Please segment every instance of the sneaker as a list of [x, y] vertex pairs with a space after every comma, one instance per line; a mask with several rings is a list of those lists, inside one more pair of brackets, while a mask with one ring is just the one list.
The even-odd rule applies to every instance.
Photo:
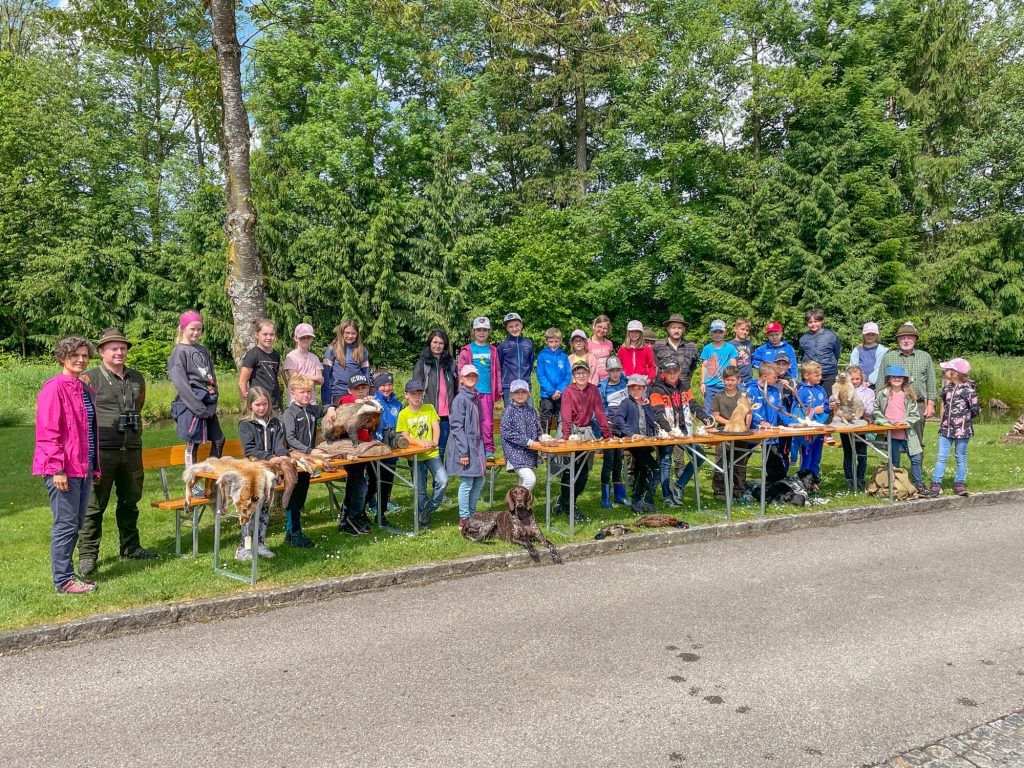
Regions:
[[964, 483], [954, 483], [954, 492], [959, 496], [965, 497], [969, 495]]
[[365, 514], [354, 520], [354, 524], [359, 531], [360, 535], [367, 535], [371, 533], [371, 523]]
[[235, 552], [235, 560], [242, 562], [251, 561], [252, 555], [249, 549], [242, 547], [238, 547]]
[[96, 558], [87, 556], [79, 558], [79, 573], [83, 576], [87, 576], [95, 572], [96, 568]]
[[264, 544], [260, 544], [257, 549], [258, 555], [267, 559], [271, 559], [275, 556], [273, 551], [269, 550]]
[[316, 548], [316, 543], [310, 539], [309, 539], [301, 530], [293, 533], [287, 533], [285, 539], [285, 545], [298, 548]]
[[391, 502], [389, 502], [387, 506], [387, 512], [392, 513], [398, 513], [402, 511], [402, 507], [401, 506]]
[[142, 547], [138, 547], [134, 551], [122, 553], [120, 558], [123, 560], [137, 560], [154, 559], [159, 558], [159, 554], [149, 551]]
[[339, 532], [353, 536], [363, 535], [360, 527], [355, 524], [351, 518], [345, 517], [338, 527]]
[[56, 589], [58, 594], [85, 594], [96, 590], [97, 586], [92, 582], [81, 579], [77, 576], [73, 576]]
[[929, 489], [925, 495], [932, 498], [937, 497], [942, 495], [942, 488], [941, 483], [932, 482]]
[[460, 518], [458, 522], [458, 526], [461, 530], [463, 528], [468, 518]]
[[192, 488], [190, 494], [192, 498], [197, 499], [206, 499], [206, 494], [204, 485], [200, 483], [196, 483]]

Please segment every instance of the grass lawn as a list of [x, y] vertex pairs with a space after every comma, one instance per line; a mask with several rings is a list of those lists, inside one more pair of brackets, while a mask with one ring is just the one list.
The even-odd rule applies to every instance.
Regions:
[[[106, 527], [96, 579], [101, 589], [88, 596], [58, 596], [50, 580], [49, 539], [50, 513], [42, 480], [30, 475], [34, 434], [31, 427], [11, 427], [0, 430], [0, 457], [5, 487], [0, 517], [0, 631], [150, 604], [183, 600], [250, 589], [245, 585], [212, 573], [212, 515], [207, 513], [201, 526], [199, 560], [174, 557], [173, 517], [148, 506], [159, 494], [159, 473], [149, 473], [140, 518], [143, 545], [160, 553], [160, 560], [120, 562], [117, 556], [117, 537], [112, 500], [105, 516]], [[337, 533], [335, 520], [327, 514], [328, 502], [324, 486], [312, 486], [304, 526], [319, 548], [293, 551], [283, 545], [283, 520], [279, 512], [272, 517], [268, 545], [278, 557], [261, 563], [258, 589], [512, 548], [503, 544], [475, 544], [464, 541], [457, 531], [456, 482], [449, 485], [448, 501], [435, 518], [432, 529], [416, 538], [378, 534], [355, 538]], [[1023, 486], [1024, 448], [997, 443], [1008, 427], [1006, 422], [980, 423], [970, 446], [968, 487], [974, 492]], [[592, 520], [577, 528], [576, 539], [590, 539], [602, 525], [633, 519], [626, 508], [599, 509], [599, 461], [595, 463], [581, 507]], [[877, 501], [867, 496], [847, 494], [841, 468], [842, 452], [838, 446], [826, 449], [823, 464], [823, 494], [830, 497], [829, 506], [851, 506]], [[393, 524], [411, 530], [411, 493], [397, 484], [393, 499], [407, 510], [391, 516]], [[227, 561], [242, 574], [249, 567], [231, 560], [238, 537], [238, 521], [228, 519], [225, 535]], [[176, 443], [172, 426], [147, 429], [146, 445], [152, 447]], [[724, 513], [724, 505], [711, 499], [710, 472], [706, 467], [701, 474], [702, 503], [710, 510]], [[718, 522], [716, 517], [695, 514], [692, 507], [671, 512], [695, 525]], [[927, 479], [935, 453], [937, 425], [929, 424], [925, 462]], [[500, 473], [495, 496], [498, 501], [512, 484], [512, 475]], [[756, 515], [756, 507], [735, 507], [735, 520]], [[537, 515], [542, 517], [543, 468], [539, 472]], [[769, 514], [782, 515], [795, 511], [794, 507], [769, 507]], [[229, 437], [235, 435], [234, 425], [224, 424]], [[952, 483], [952, 461], [947, 473], [947, 488]], [[556, 534], [551, 536], [556, 545], [567, 540]], [[878, 462], [869, 458], [869, 477]], [[687, 500], [693, 504], [692, 484], [687, 490]], [[486, 488], [480, 507], [486, 509]], [[557, 526], [566, 530], [564, 517]]]

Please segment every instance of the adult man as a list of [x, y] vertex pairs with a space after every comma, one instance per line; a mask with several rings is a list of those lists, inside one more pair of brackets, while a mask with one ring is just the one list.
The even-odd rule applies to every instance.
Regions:
[[667, 338], [655, 341], [652, 347], [656, 365], [659, 371], [665, 370], [665, 363], [672, 359], [679, 367], [680, 379], [685, 390], [690, 390], [692, 377], [695, 371], [700, 365], [700, 351], [694, 343], [682, 338], [688, 326], [681, 314], [672, 314], [664, 324], [667, 331]]
[[911, 321], [900, 326], [896, 335], [898, 348], [887, 351], [882, 358], [881, 371], [892, 365], [900, 365], [905, 369], [916, 397], [919, 408], [923, 405], [922, 411], [923, 417], [913, 426], [923, 446], [924, 421], [934, 416], [937, 393], [937, 382], [934, 363], [929, 353], [915, 348], [918, 337], [917, 329]]
[[141, 412], [145, 399], [145, 381], [141, 373], [126, 367], [125, 360], [130, 344], [117, 328], [108, 328], [103, 331], [96, 347], [102, 363], [83, 374], [83, 381], [96, 390], [95, 402], [101, 477], [93, 486], [79, 539], [79, 570], [82, 575], [88, 575], [95, 571], [102, 532], [102, 519], [113, 488], [117, 495], [116, 514], [122, 559], [146, 559], [159, 557], [141, 546], [138, 528], [138, 502], [142, 496], [144, 473], [142, 461]]

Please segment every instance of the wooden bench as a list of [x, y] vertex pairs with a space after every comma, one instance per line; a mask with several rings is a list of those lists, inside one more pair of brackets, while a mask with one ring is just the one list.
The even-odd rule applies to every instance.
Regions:
[[[152, 502], [151, 506], [160, 510], [173, 512], [175, 516], [175, 531], [176, 555], [181, 556], [181, 532], [183, 526], [190, 526], [192, 533], [192, 556], [196, 557], [198, 553], [198, 528], [205, 507], [215, 501], [215, 497], [193, 498], [191, 504], [187, 504], [185, 497], [171, 497], [168, 470], [175, 467], [185, 467], [185, 445], [177, 445], [159, 448], [143, 449], [143, 469], [148, 470], [160, 470], [163, 499]], [[340, 514], [340, 505], [333, 483], [348, 477], [344, 468], [325, 472], [311, 478], [310, 484], [327, 484], [332, 508]], [[238, 438], [225, 441], [223, 456], [243, 457], [243, 449]], [[208, 458], [212, 447], [209, 442], [199, 446], [196, 461], [202, 461]]]

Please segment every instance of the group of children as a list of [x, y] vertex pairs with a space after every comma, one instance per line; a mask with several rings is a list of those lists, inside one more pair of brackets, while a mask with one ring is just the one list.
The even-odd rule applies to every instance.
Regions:
[[[830, 396], [839, 368], [839, 337], [823, 326], [824, 313], [814, 309], [806, 314], [807, 331], [799, 338], [800, 360], [776, 321], [765, 325], [766, 342], [756, 347], [750, 337], [753, 324], [741, 317], [733, 323], [734, 339], [726, 340], [726, 322], [716, 319], [709, 326], [711, 341], [701, 349], [684, 338], [687, 326], [682, 316], [673, 313], [664, 324], [666, 337], [658, 339], [637, 320], [626, 324], [626, 341], [615, 350], [608, 316], [595, 318], [590, 336], [580, 328], [571, 332], [566, 353], [561, 330], [550, 327], [544, 334], [545, 347], [536, 354], [518, 313], [504, 315], [505, 339], [493, 345], [489, 318], [481, 316], [472, 321], [472, 340], [453, 357], [445, 331], [433, 330], [405, 388], [405, 407], [394, 393], [394, 378], [386, 371], [373, 372], [356, 323], [347, 319], [338, 326], [322, 360], [309, 350], [315, 338], [313, 326], [303, 322], [294, 328], [295, 346], [280, 363], [274, 322], [262, 318], [254, 328], [255, 345], [243, 358], [238, 384], [245, 407], [238, 431], [247, 457], [268, 458], [294, 451], [316, 455], [316, 424], [334, 405], [372, 396], [384, 409], [376, 439], [386, 439], [388, 431], [425, 443], [417, 489], [421, 526], [426, 527], [444, 499], [449, 476], [459, 478], [458, 505], [460, 521], [475, 513], [490, 458], [495, 454], [493, 417], [499, 393], [504, 404], [499, 428], [506, 467], [527, 489], [535, 486], [538, 452], [532, 446], [553, 428], [561, 439], [649, 435], [663, 431], [693, 435], [696, 423], [726, 424], [745, 393], [751, 402], [746, 428], [766, 428], [808, 420], [825, 424], [837, 402]], [[845, 370], [869, 423], [907, 423], [908, 429], [893, 433], [893, 464], [907, 453], [915, 483], [921, 485], [921, 400], [901, 364], [882, 365], [888, 349], [879, 344], [879, 326], [868, 322]], [[197, 312], [183, 313], [167, 370], [178, 392], [171, 409], [181, 438], [186, 441], [186, 464], [193, 463], [197, 444], [212, 441], [212, 455], [220, 456], [225, 442], [217, 417], [218, 388], [209, 352], [199, 342], [203, 320]], [[704, 454], [695, 445], [692, 453], [669, 446], [631, 449], [634, 482], [631, 500], [627, 500], [621, 447], [603, 451], [601, 507], [629, 503], [639, 514], [651, 511], [659, 484], [666, 504], [677, 507]], [[951, 450], [957, 459], [956, 492], [965, 494], [966, 450], [978, 404], [967, 361], [959, 358], [940, 365], [945, 371], [938, 457], [928, 494], [941, 493], [941, 480]], [[350, 466], [339, 530], [356, 536], [370, 532], [368, 509], [389, 512], [392, 471], [380, 478], [380, 500], [372, 463]], [[764, 443], [788, 461], [799, 456], [800, 468], [819, 476], [823, 437], [797, 437]], [[301, 531], [301, 514], [310, 478], [302, 472], [286, 512], [286, 545], [300, 547], [315, 546]], [[570, 493], [577, 499], [586, 486], [594, 454], [580, 452], [575, 473], [563, 471], [556, 512], [568, 512]], [[843, 434], [844, 472], [848, 487], [864, 488], [867, 446]], [[741, 495], [745, 482], [745, 450], [734, 461], [733, 494]], [[262, 556], [274, 556], [265, 544], [266, 509], [255, 523]], [[717, 472], [712, 485], [716, 496], [725, 496], [725, 479]], [[531, 378], [536, 373], [540, 408], [534, 409]], [[691, 390], [691, 380], [699, 368], [700, 402]], [[245, 559], [249, 551], [241, 546], [236, 555]]]

